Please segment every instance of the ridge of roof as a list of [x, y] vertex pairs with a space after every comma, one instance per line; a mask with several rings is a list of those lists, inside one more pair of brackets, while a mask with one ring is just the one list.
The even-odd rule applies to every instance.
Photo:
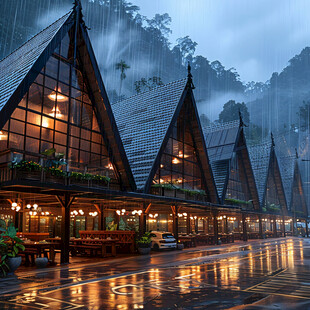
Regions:
[[210, 133], [223, 130], [228, 129], [239, 127], [240, 127], [240, 120], [238, 119], [239, 120], [234, 120], [229, 122], [219, 123], [214, 123], [208, 126], [204, 127], [204, 131], [206, 131], [206, 133]]
[[170, 86], [170, 85], [185, 81], [187, 81], [187, 78], [182, 78], [184, 79], [181, 79], [169, 82], [165, 84], [156, 86], [144, 91], [139, 93], [125, 98], [114, 102], [113, 101], [112, 105], [115, 105], [126, 101], [131, 99], [136, 98], [139, 96], [141, 96], [159, 89], [165, 87]]

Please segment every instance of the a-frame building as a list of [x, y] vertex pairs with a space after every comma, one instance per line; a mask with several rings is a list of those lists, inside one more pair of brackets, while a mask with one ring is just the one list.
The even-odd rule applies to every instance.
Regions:
[[262, 211], [270, 214], [276, 214], [287, 215], [288, 211], [287, 204], [280, 167], [275, 148], [274, 138], [271, 135], [271, 142], [266, 143], [250, 147], [249, 150], [251, 161], [259, 195]]
[[260, 210], [259, 200], [256, 188], [255, 181], [252, 169], [243, 128], [244, 124], [240, 115], [240, 120], [231, 122], [213, 125], [204, 129], [205, 138], [209, 157], [213, 173], [221, 203], [228, 204], [238, 205], [247, 210]]
[[0, 150], [13, 149], [18, 150], [17, 160], [35, 160], [40, 159], [40, 154], [47, 149], [54, 148], [57, 153], [63, 153], [70, 169], [77, 172], [85, 172], [108, 176], [116, 189], [135, 190], [135, 185], [110, 106], [91, 44], [82, 17], [80, 3], [76, 2], [74, 9], [43, 30], [5, 58], [0, 63], [0, 127], [1, 133]]
[[217, 194], [210, 167], [203, 135], [193, 93], [193, 86], [189, 67], [188, 78], [163, 85], [113, 104], [112, 107], [124, 146], [137, 186], [138, 190], [145, 193], [154, 193], [153, 188], [163, 188], [166, 190], [157, 192], [165, 196], [173, 190], [177, 198], [177, 192], [190, 193], [193, 198], [195, 193], [202, 193], [206, 201], [217, 203]]
[[[54, 212], [61, 215], [61, 262], [65, 263], [69, 261], [70, 219], [70, 206], [75, 205], [79, 207], [93, 204], [93, 197], [100, 197], [101, 201], [124, 192], [135, 190], [135, 184], [110, 106], [95, 57], [82, 16], [80, 1], [76, 1], [72, 10], [18, 48], [0, 62], [0, 135], [1, 179], [0, 183], [1, 211], [6, 207], [7, 212], [14, 212], [17, 226], [26, 225], [29, 232], [34, 215]], [[49, 225], [51, 218], [45, 217], [44, 228], [49, 231], [55, 229], [55, 222]], [[102, 213], [97, 205], [97, 211]]]

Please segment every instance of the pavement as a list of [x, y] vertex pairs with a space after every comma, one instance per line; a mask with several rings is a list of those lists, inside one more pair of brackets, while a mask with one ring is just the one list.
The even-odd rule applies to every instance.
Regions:
[[69, 265], [39, 270], [22, 271], [6, 279], [0, 279], [0, 309], [295, 309], [310, 309], [310, 239], [286, 237], [276, 239], [256, 240], [212, 247], [200, 247], [178, 251], [156, 252], [148, 256], [136, 256]]

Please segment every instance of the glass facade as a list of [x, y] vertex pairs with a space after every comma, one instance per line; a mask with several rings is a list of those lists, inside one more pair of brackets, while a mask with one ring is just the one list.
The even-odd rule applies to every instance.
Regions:
[[251, 198], [249, 191], [248, 185], [245, 178], [242, 178], [242, 173], [241, 169], [243, 169], [242, 165], [239, 161], [238, 154], [234, 153], [234, 155], [232, 159], [231, 160], [231, 164], [230, 168], [229, 179], [227, 187], [226, 198], [229, 199], [236, 199], [246, 201], [250, 200]]
[[184, 104], [177, 120], [173, 127], [172, 133], [165, 148], [161, 158], [160, 165], [156, 173], [154, 180], [154, 184], [172, 184], [179, 188], [191, 190], [206, 190], [206, 186], [202, 174], [202, 169], [198, 159], [194, 141], [193, 133], [191, 127], [196, 120], [193, 109], [187, 109], [188, 105]]
[[274, 211], [272, 212], [280, 211], [281, 209], [278, 191], [277, 190], [275, 175], [275, 162], [273, 159], [273, 161], [268, 174], [266, 191], [265, 198], [265, 208], [269, 211]]
[[29, 90], [21, 101], [0, 133], [0, 150], [11, 149], [19, 151], [19, 159], [38, 161], [41, 153], [48, 149], [54, 148], [57, 153], [63, 153], [68, 163], [69, 171], [103, 175], [111, 178], [113, 183], [117, 183], [113, 165], [109, 159], [107, 150], [100, 131], [87, 86], [86, 74], [78, 59], [73, 62], [73, 47], [70, 43], [70, 31], [64, 38], [59, 46], [48, 60], [45, 66], [38, 75], [34, 83], [30, 86]]

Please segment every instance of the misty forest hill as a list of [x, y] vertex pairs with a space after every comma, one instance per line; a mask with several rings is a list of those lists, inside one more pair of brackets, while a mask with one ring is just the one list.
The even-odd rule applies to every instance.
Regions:
[[[111, 102], [157, 85], [185, 77], [187, 61], [191, 63], [195, 87], [195, 95], [200, 113], [204, 113], [213, 121], [217, 120], [224, 104], [230, 100], [246, 103], [251, 123], [250, 129], [254, 134], [249, 136], [255, 140], [263, 138], [271, 130], [286, 134], [290, 132], [294, 133], [308, 126], [309, 119], [300, 118], [300, 108], [309, 109], [303, 102], [308, 102], [310, 97], [310, 48], [305, 48], [301, 53], [290, 60], [287, 67], [280, 73], [274, 73], [268, 82], [242, 82], [235, 68], [226, 69], [219, 60], [209, 61], [205, 56], [195, 55], [196, 43], [187, 36], [178, 39], [174, 46], [169, 40], [171, 19], [168, 14], [156, 14], [154, 18], [150, 20], [140, 14], [138, 7], [124, 0], [82, 0], [84, 19], [87, 25], [91, 30], [89, 32], [102, 75], [110, 98]], [[4, 57], [32, 36], [58, 18], [72, 7], [72, 0], [20, 0], [8, 1], [0, 0], [0, 59]]]

